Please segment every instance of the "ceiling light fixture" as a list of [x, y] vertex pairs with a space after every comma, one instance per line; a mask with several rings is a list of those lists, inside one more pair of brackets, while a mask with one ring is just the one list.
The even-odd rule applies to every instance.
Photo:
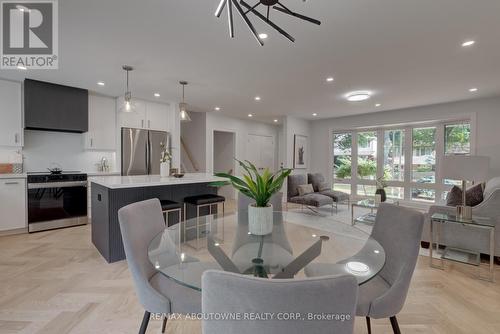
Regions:
[[274, 119], [273, 121], [274, 123], [278, 123], [278, 119]]
[[257, 101], [260, 101], [261, 99], [261, 97], [260, 96], [256, 96], [254, 99]]
[[467, 47], [471, 46], [475, 44], [475, 41], [473, 40], [468, 40], [470, 41], [466, 41], [462, 43], [462, 47]]
[[334, 78], [333, 77], [329, 77], [325, 80], [328, 82], [333, 82], [334, 80]]
[[469, 92], [477, 92], [478, 90], [478, 88], [471, 88], [470, 87]]
[[191, 121], [191, 119], [188, 113], [187, 108], [187, 103], [185, 103], [185, 86], [189, 83], [186, 81], [182, 81], [178, 82], [182, 85], [182, 101], [183, 102], [179, 103], [180, 116], [180, 120], [183, 122], [187, 122]]
[[356, 91], [348, 93], [346, 96], [345, 96], [348, 101], [353, 102], [359, 102], [367, 100], [371, 98], [372, 94], [372, 92], [368, 91]]
[[379, 103], [375, 104], [375, 107], [380, 107], [381, 105], [382, 104]]
[[222, 109], [219, 107], [215, 107], [214, 109], [215, 111], [219, 111]]
[[253, 114], [248, 114], [249, 119], [250, 118], [253, 117]]
[[312, 116], [316, 117], [318, 114], [317, 113], [313, 113]]
[[259, 38], [262, 39], [267, 39], [268, 38], [268, 34], [264, 33], [260, 33], [262, 34], [259, 34]]
[[27, 67], [20, 65], [19, 66], [18, 64], [17, 69], [22, 70], [27, 70]]
[[105, 83], [101, 81], [100, 81], [96, 83], [98, 84], [97, 85], [101, 86], [105, 86]]
[[[243, 0], [221, 0], [216, 10], [215, 15], [216, 17], [220, 17], [225, 7], [227, 7], [229, 30], [229, 36], [233, 39], [234, 35], [233, 6], [244, 21], [259, 44], [263, 47], [264, 43], [258, 33], [247, 15], [251, 13], [277, 31], [293, 43], [295, 39], [285, 31], [269, 19], [271, 8], [277, 11], [309, 22], [318, 25], [322, 23], [315, 19], [294, 12], [288, 8], [278, 0], [259, 0], [258, 3], [252, 6]], [[257, 8], [261, 5], [267, 7], [264, 14], [258, 11]], [[241, 6], [245, 7], [246, 11], [245, 12]]]
[[123, 112], [131, 112], [135, 111], [135, 107], [132, 101], [132, 95], [129, 86], [129, 71], [133, 71], [133, 67], [128, 65], [123, 65], [122, 68], [126, 73], [126, 91], [124, 95], [124, 103], [121, 109], [122, 109]]
[[159, 98], [161, 96], [160, 93], [154, 93], [154, 97]]

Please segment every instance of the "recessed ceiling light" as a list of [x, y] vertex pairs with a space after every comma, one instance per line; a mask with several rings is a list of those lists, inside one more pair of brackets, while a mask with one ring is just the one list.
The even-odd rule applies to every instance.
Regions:
[[467, 47], [471, 46], [475, 44], [475, 41], [473, 40], [468, 40], [470, 41], [466, 41], [462, 43], [462, 47]]
[[316, 117], [318, 114], [317, 113], [313, 113], [312, 116]]
[[222, 109], [219, 107], [215, 107], [214, 109], [215, 111], [219, 111]]
[[477, 92], [478, 90], [478, 88], [471, 88], [470, 87], [469, 92]]
[[375, 104], [375, 107], [380, 107], [381, 105], [382, 104], [379, 103]]
[[250, 118], [254, 116], [252, 114], [248, 114], [248, 118], [249, 116]]
[[17, 69], [22, 70], [27, 70], [27, 67], [20, 65], [19, 66], [18, 64]]
[[329, 77], [325, 80], [328, 82], [333, 82], [334, 80], [334, 78], [333, 77]]
[[274, 123], [277, 123], [278, 121], [278, 119], [274, 119]]
[[157, 98], [161, 96], [159, 93], [154, 93], [154, 97], [158, 97]]
[[265, 33], [261, 33], [260, 35], [259, 33], [259, 38], [262, 39], [267, 39], [268, 37], [269, 36]]
[[367, 100], [371, 98], [372, 92], [368, 91], [355, 91], [349, 93], [345, 96], [348, 101], [353, 102], [359, 102]]
[[101, 81], [100, 81], [96, 83], [98, 84], [97, 85], [101, 86], [105, 86], [105, 83]]
[[260, 101], [261, 99], [261, 97], [260, 96], [256, 96], [254, 99], [257, 101]]

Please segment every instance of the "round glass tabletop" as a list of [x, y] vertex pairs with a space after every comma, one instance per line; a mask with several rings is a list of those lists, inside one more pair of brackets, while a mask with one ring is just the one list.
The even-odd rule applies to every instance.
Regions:
[[347, 273], [354, 275], [360, 284], [367, 282], [381, 270], [385, 263], [385, 251], [379, 243], [364, 232], [350, 225], [313, 215], [289, 212], [274, 212], [273, 231], [269, 235], [260, 236], [250, 234], [248, 226], [248, 211], [243, 211], [223, 217], [212, 215], [191, 219], [167, 228], [150, 242], [147, 255], [154, 267], [163, 274], [183, 285], [201, 291], [201, 278], [204, 270], [215, 269], [275, 279], [284, 278], [320, 276]]

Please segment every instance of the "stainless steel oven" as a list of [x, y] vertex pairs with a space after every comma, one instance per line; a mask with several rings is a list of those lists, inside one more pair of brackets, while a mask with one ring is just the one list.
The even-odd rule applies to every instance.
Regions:
[[28, 228], [29, 232], [35, 232], [58, 228], [88, 224], [87, 213], [87, 175], [79, 173], [62, 173], [60, 174], [29, 174], [27, 182], [28, 194]]

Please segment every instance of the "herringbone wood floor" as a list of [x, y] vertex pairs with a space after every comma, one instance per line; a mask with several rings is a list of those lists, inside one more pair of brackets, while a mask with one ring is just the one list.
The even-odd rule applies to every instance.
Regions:
[[[144, 312], [136, 298], [131, 278], [125, 261], [108, 265], [90, 242], [90, 225], [86, 226], [18, 236], [0, 237], [0, 333], [45, 333], [49, 334], [68, 333], [136, 333]], [[448, 264], [445, 272], [428, 268], [428, 258], [420, 256], [405, 307], [398, 317], [403, 333], [456, 334], [489, 334], [500, 333], [500, 284], [477, 280], [475, 268], [456, 264]], [[177, 334], [202, 333], [198, 322], [170, 321], [167, 332]], [[373, 320], [372, 325], [373, 333], [391, 333], [389, 320]], [[357, 318], [355, 333], [366, 333], [364, 318]], [[161, 321], [151, 321], [148, 333], [160, 333]]]

